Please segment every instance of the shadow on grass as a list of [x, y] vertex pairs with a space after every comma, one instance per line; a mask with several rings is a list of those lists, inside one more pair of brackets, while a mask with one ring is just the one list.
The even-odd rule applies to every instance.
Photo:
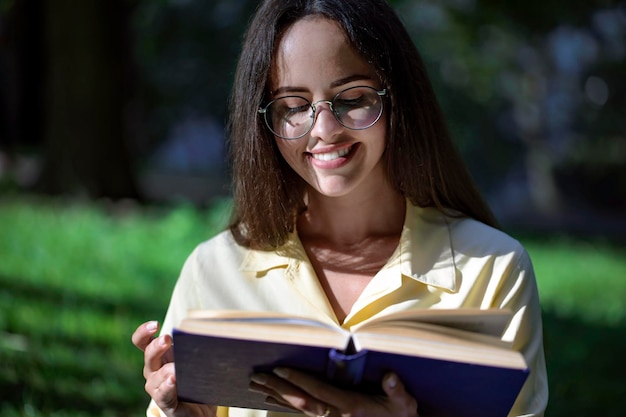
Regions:
[[613, 326], [606, 326], [596, 323], [587, 323], [579, 318], [563, 317], [548, 309], [543, 315], [544, 325], [544, 339], [549, 380], [550, 398], [546, 417], [590, 416], [617, 417], [624, 416], [623, 402], [626, 397], [626, 380], [624, 373], [626, 366], [625, 354], [626, 350], [626, 323], [623, 322]]
[[[72, 293], [71, 291], [32, 284], [16, 279], [0, 276], [0, 316], [0, 405], [0, 409], [35, 410], [37, 415], [51, 415], [63, 409], [63, 415], [109, 416], [114, 415], [143, 415], [148, 398], [143, 389], [144, 382], [141, 372], [143, 359], [141, 353], [131, 344], [130, 337], [134, 327], [147, 318], [163, 316], [165, 307], [137, 294], [126, 300]], [[80, 328], [74, 329], [69, 334], [58, 330], [64, 327], [54, 315], [55, 311], [96, 317], [99, 322], [115, 323], [112, 328], [121, 327], [119, 334], [110, 330], [81, 333]], [[44, 319], [36, 322], [23, 316], [22, 306], [27, 306], [27, 313]], [[22, 323], [29, 323], [28, 328]]]

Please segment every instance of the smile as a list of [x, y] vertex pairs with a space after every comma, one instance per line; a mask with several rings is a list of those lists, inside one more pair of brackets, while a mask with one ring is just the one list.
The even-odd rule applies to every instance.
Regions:
[[322, 161], [331, 161], [345, 156], [350, 153], [353, 147], [349, 147], [326, 153], [317, 153], [311, 154], [314, 159]]

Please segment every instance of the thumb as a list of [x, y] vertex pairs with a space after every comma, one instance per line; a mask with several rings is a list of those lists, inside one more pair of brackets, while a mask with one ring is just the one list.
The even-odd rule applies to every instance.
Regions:
[[395, 407], [399, 409], [411, 410], [416, 413], [418, 405], [416, 399], [406, 391], [404, 385], [395, 373], [388, 373], [383, 379], [382, 386], [383, 384], [383, 389], [386, 394]]

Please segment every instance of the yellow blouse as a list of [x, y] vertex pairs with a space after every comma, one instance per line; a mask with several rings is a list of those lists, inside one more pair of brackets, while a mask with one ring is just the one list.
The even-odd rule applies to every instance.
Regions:
[[[466, 307], [481, 308], [507, 308], [515, 313], [502, 338], [524, 354], [531, 372], [509, 416], [543, 416], [548, 397], [547, 380], [543, 348], [541, 314], [535, 278], [530, 258], [521, 244], [502, 232], [471, 219], [446, 217], [437, 209], [416, 207], [409, 204], [399, 245], [386, 264], [373, 278], [353, 306], [343, 323], [338, 322], [297, 234], [293, 234], [284, 246], [273, 252], [252, 250], [238, 245], [227, 230], [199, 245], [186, 261], [174, 290], [161, 332], [168, 333], [183, 319], [189, 309], [239, 309], [257, 311], [275, 311], [307, 316], [339, 324], [347, 329], [372, 317], [406, 309], [423, 308], [445, 309]], [[219, 408], [218, 416], [243, 417], [274, 417], [295, 415], [257, 410]], [[152, 402], [148, 408], [148, 416], [162, 415]]]

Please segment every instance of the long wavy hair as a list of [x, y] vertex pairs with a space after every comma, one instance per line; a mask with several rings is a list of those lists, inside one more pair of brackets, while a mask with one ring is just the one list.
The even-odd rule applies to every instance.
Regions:
[[298, 20], [315, 15], [333, 20], [343, 28], [352, 47], [373, 66], [383, 86], [388, 89], [386, 149], [384, 155], [390, 181], [413, 205], [437, 208], [446, 213], [456, 212], [495, 227], [497, 223], [491, 211], [483, 199], [453, 144], [441, 109], [419, 53], [401, 21], [385, 0], [266, 0], [261, 3], [247, 30], [237, 68], [231, 97], [228, 130], [233, 186], [234, 207], [229, 228], [239, 244], [265, 249], [275, 248], [283, 244], [295, 227], [297, 215], [305, 209], [303, 200], [305, 183], [281, 157], [273, 137], [264, 124], [257, 110], [269, 99], [271, 69], [278, 43], [285, 31]]

